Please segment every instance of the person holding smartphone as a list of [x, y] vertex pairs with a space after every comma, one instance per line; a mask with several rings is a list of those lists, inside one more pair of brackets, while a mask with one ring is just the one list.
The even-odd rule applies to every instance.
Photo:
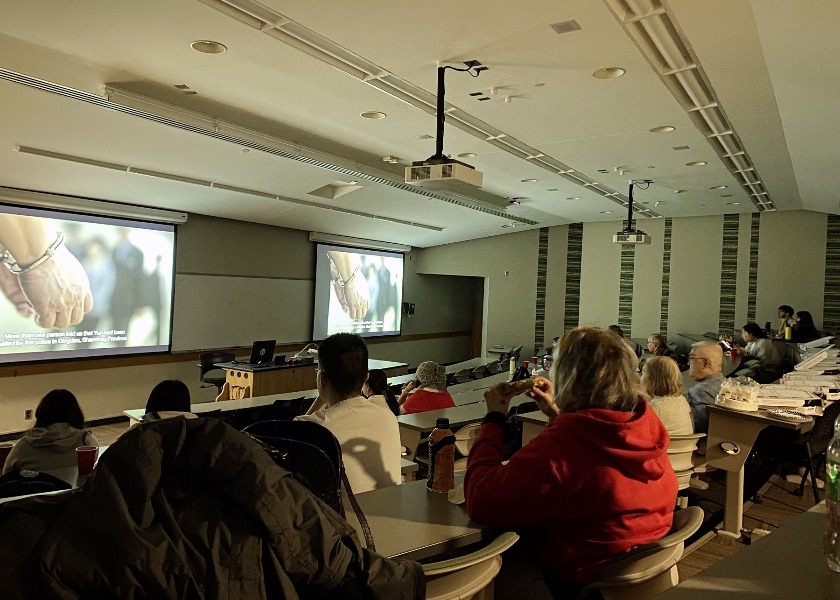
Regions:
[[420, 364], [415, 374], [416, 379], [406, 384], [398, 400], [400, 407], [400, 414], [408, 414], [453, 407], [455, 406], [454, 400], [446, 389], [446, 372], [444, 367], [432, 361], [426, 361]]

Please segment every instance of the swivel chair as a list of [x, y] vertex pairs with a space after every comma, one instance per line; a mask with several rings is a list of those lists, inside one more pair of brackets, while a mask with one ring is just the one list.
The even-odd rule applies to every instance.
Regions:
[[[235, 358], [235, 354], [228, 352], [207, 352], [200, 355], [199, 359], [200, 381], [206, 385], [200, 387], [217, 386], [217, 394], [220, 394], [226, 379], [223, 370], [216, 367], [216, 363], [232, 362]], [[215, 375], [207, 375], [215, 371]]]

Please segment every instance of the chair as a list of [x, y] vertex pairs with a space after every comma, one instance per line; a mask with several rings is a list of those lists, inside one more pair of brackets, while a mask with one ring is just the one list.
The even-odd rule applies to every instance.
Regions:
[[242, 430], [274, 450], [268, 450], [274, 462], [288, 471], [303, 485], [340, 514], [344, 514], [340, 493], [341, 477], [341, 448], [333, 434], [323, 426], [307, 421], [263, 421], [250, 424]]
[[485, 366], [485, 371], [487, 376], [495, 375], [502, 372], [501, 361], [494, 361]]
[[45, 473], [29, 470], [21, 469], [12, 471], [0, 477], [0, 498], [6, 498], [63, 490], [68, 490], [72, 488], [70, 484], [55, 476]]
[[490, 365], [481, 365], [483, 366], [475, 367], [471, 372], [471, 378], [476, 380], [484, 378], [488, 375], [487, 370]]
[[[826, 457], [825, 452], [833, 436], [834, 423], [840, 414], [840, 401], [834, 401], [824, 409], [823, 415], [816, 418], [813, 429], [809, 432], [802, 434], [796, 442], [796, 446], [805, 465], [805, 472], [802, 477], [799, 488], [793, 491], [793, 495], [802, 496], [809, 476], [811, 480], [815, 503], [820, 503], [818, 487], [816, 479], [821, 470], [821, 466]], [[813, 462], [816, 457], [817, 463]]]
[[715, 332], [709, 331], [708, 331], [701, 335], [703, 335], [703, 337], [707, 338], [713, 341], [718, 341], [720, 337], [720, 334]]
[[447, 600], [492, 599], [492, 582], [501, 568], [502, 560], [500, 554], [514, 545], [519, 538], [516, 533], [507, 532], [500, 535], [489, 544], [478, 550], [463, 556], [423, 565], [423, 570], [426, 577], [426, 600]]
[[600, 590], [604, 600], [645, 600], [673, 587], [679, 583], [679, 574], [676, 566], [683, 554], [685, 541], [699, 529], [703, 521], [703, 510], [699, 507], [691, 507], [675, 511], [671, 529], [666, 536], [654, 542], [640, 546], [614, 560], [603, 569], [596, 580], [585, 587], [577, 596], [576, 600], [585, 600], [594, 590]]
[[290, 421], [295, 417], [301, 414], [301, 409], [305, 398], [300, 398], [285, 400], [277, 400], [270, 405], [237, 409], [228, 420], [229, 424], [236, 429], [245, 431], [250, 425], [265, 421]]
[[455, 448], [463, 458], [459, 459], [455, 461], [455, 472], [465, 471], [467, 466], [467, 457], [472, 446], [480, 433], [481, 423], [472, 423], [460, 428], [455, 434]]
[[[207, 384], [200, 387], [208, 387], [212, 385], [217, 387], [217, 394], [221, 393], [221, 389], [225, 382], [226, 378], [223, 370], [216, 367], [216, 363], [232, 362], [235, 358], [235, 354], [228, 352], [209, 352], [199, 355], [200, 382]], [[223, 374], [217, 375], [207, 376], [213, 371], [217, 371]]]
[[[698, 440], [704, 438], [706, 434], [693, 434], [689, 435], [671, 435], [670, 442], [667, 450], [667, 454], [677, 478], [678, 484], [678, 491], [684, 490], [690, 488], [690, 480], [694, 472], [693, 459], [692, 461], [693, 454], [697, 447]], [[678, 504], [684, 508], [683, 497], [678, 495]]]
[[508, 357], [516, 361], [519, 359], [523, 346], [519, 346], [513, 349], [508, 353]]
[[456, 384], [466, 383], [470, 378], [472, 373], [471, 369], [464, 369], [457, 371], [453, 376], [454, 381], [455, 379]]

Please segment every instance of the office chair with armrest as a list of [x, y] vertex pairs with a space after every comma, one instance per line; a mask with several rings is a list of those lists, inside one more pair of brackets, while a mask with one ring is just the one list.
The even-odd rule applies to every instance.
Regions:
[[694, 464], [693, 457], [694, 453], [697, 449], [698, 440], [704, 438], [706, 434], [679, 435], [674, 435], [670, 436], [670, 442], [667, 450], [667, 454], [677, 478], [678, 484], [678, 491], [677, 504], [683, 508], [687, 507], [687, 497], [678, 493], [689, 488], [691, 478], [694, 473]]
[[507, 532], [500, 535], [485, 547], [463, 556], [423, 565], [423, 570], [426, 577], [426, 599], [431, 600], [477, 600], [481, 598], [491, 599], [493, 595], [491, 587], [493, 580], [501, 568], [502, 561], [501, 554], [515, 544], [519, 537], [516, 533]]
[[[228, 352], [209, 352], [199, 355], [200, 382], [207, 384], [200, 387], [204, 387], [217, 386], [217, 394], [220, 394], [226, 379], [224, 371], [215, 366], [219, 363], [232, 362], [235, 358], [235, 354]], [[215, 371], [218, 373], [212, 375], [207, 374]]]
[[640, 546], [615, 559], [603, 569], [596, 580], [585, 587], [578, 595], [576, 600], [585, 600], [594, 590], [600, 590], [604, 600], [646, 600], [680, 583], [677, 565], [683, 554], [685, 541], [699, 529], [703, 521], [703, 510], [699, 507], [689, 507], [675, 512], [670, 532], [664, 537], [654, 542]]
[[805, 469], [799, 487], [792, 492], [795, 496], [802, 496], [808, 479], [810, 476], [815, 502], [819, 504], [820, 500], [817, 477], [826, 458], [826, 450], [833, 436], [833, 426], [840, 413], [840, 401], [834, 401], [824, 409], [823, 415], [816, 418], [813, 429], [809, 432], [802, 434], [796, 442], [796, 449], [799, 453], [799, 460], [804, 463]]
[[508, 357], [514, 360], [518, 361], [519, 357], [523, 348], [523, 346], [521, 345], [515, 348], [514, 348], [508, 353]]

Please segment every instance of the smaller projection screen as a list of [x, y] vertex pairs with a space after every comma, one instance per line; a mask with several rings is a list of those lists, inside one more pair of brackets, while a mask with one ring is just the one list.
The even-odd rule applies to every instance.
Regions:
[[0, 364], [9, 363], [164, 352], [170, 348], [175, 239], [174, 225], [160, 224], [0, 204], [0, 287]]
[[313, 315], [313, 340], [322, 340], [335, 333], [354, 333], [364, 337], [399, 335], [401, 326], [401, 310], [403, 283], [404, 258], [402, 254], [380, 251], [319, 244], [316, 249], [316, 266], [315, 299]]

